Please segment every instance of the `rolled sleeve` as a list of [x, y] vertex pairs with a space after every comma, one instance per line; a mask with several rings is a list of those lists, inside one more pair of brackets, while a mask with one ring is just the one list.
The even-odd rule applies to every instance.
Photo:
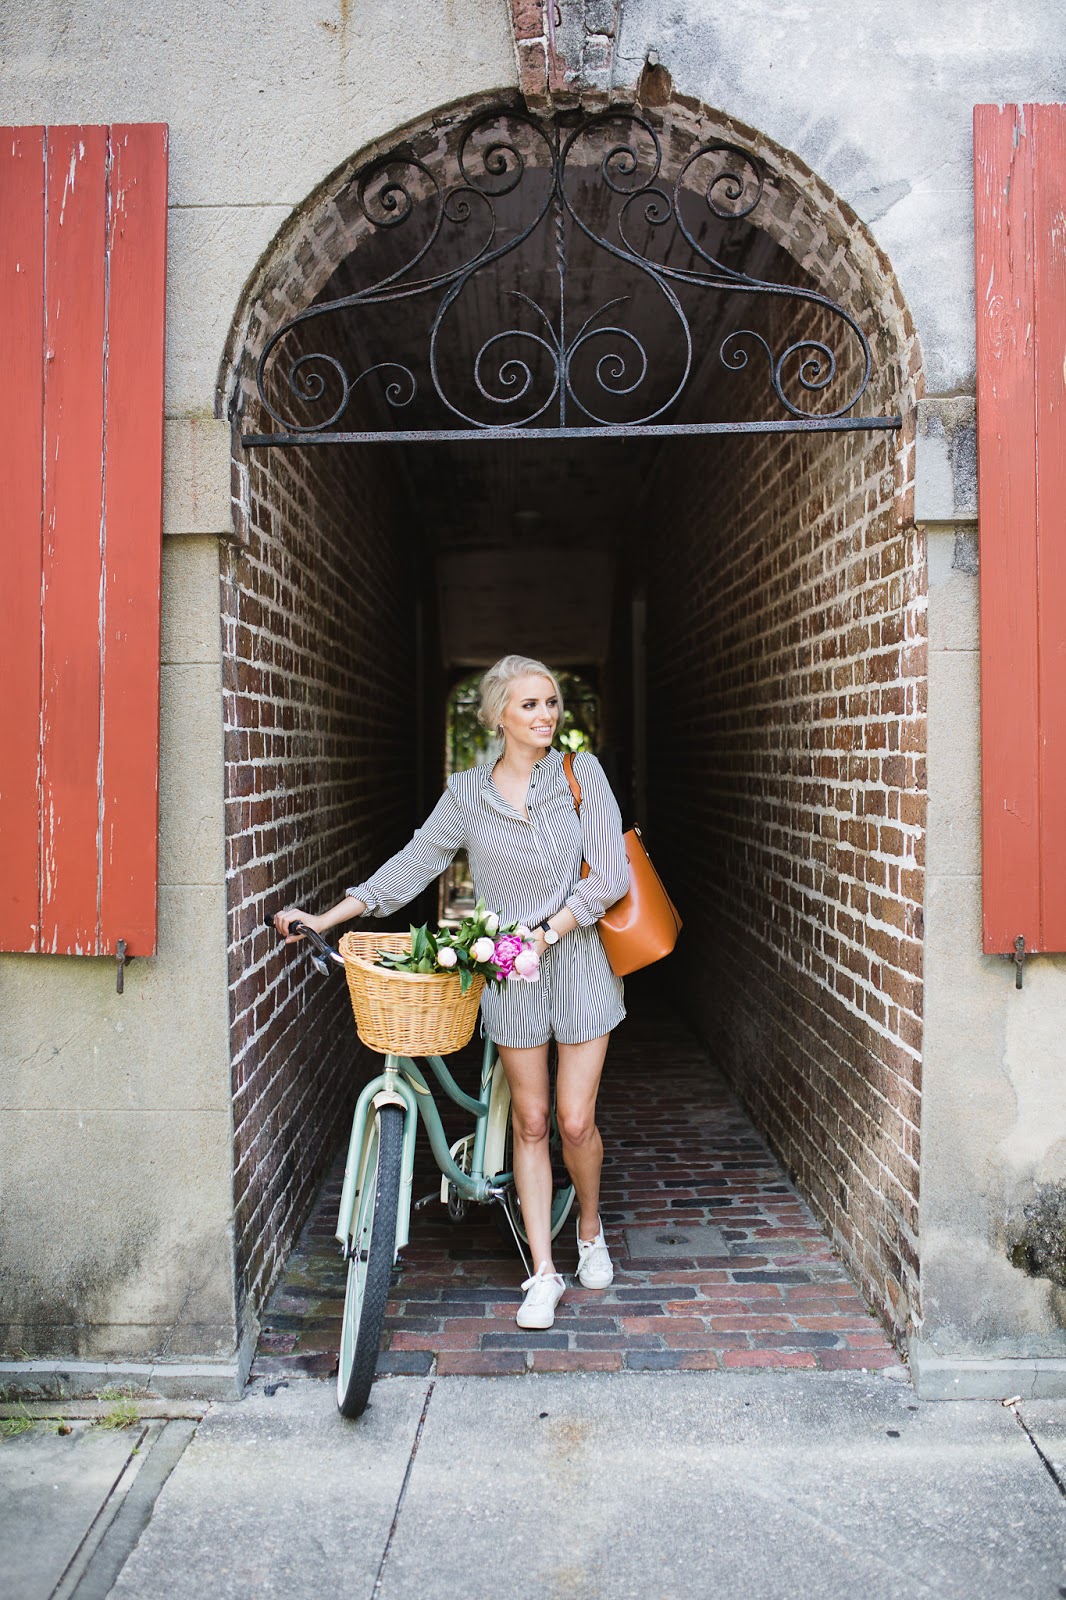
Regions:
[[629, 887], [629, 868], [625, 850], [619, 807], [600, 763], [592, 754], [582, 753], [574, 762], [575, 775], [582, 790], [581, 811], [582, 850], [589, 867], [588, 875], [579, 882], [565, 902], [580, 926], [591, 926], [626, 893]]
[[382, 917], [388, 916], [410, 902], [448, 867], [465, 841], [465, 825], [455, 796], [449, 786], [444, 792], [424, 824], [416, 830], [411, 840], [362, 883], [345, 888], [345, 895], [363, 901], [371, 915]]

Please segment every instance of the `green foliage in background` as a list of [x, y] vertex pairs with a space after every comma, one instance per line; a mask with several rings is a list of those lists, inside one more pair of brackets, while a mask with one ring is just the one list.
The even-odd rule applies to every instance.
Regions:
[[[493, 736], [477, 723], [479, 672], [461, 681], [453, 690], [449, 700], [448, 723], [448, 773], [472, 768], [487, 752]], [[565, 707], [562, 727], [557, 734], [557, 742], [561, 748], [577, 753], [597, 748], [599, 740], [599, 696], [579, 674], [563, 671], [557, 674]]]

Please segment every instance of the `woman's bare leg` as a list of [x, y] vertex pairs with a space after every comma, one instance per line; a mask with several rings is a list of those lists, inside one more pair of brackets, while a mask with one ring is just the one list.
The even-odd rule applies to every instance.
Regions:
[[546, 1045], [528, 1049], [497, 1046], [511, 1092], [514, 1163], [514, 1176], [529, 1244], [534, 1272], [546, 1261], [549, 1271], [555, 1271], [552, 1259], [550, 1229], [552, 1190], [552, 1171], [549, 1145], [550, 1123], [550, 1099], [548, 1065], [548, 1049]]
[[596, 1101], [610, 1034], [579, 1044], [559, 1044], [556, 1113], [562, 1141], [564, 1160], [575, 1187], [579, 1209], [579, 1237], [591, 1241], [599, 1231], [599, 1195], [603, 1153], [602, 1141], [595, 1120]]

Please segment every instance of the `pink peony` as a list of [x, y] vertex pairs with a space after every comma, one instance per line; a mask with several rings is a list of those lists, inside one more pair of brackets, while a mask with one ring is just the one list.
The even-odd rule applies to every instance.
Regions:
[[439, 967], [447, 969], [454, 968], [458, 959], [456, 951], [452, 946], [444, 946], [437, 950], [436, 962]]
[[515, 957], [511, 976], [530, 982], [539, 981], [539, 958], [535, 950], [526, 948]]
[[471, 953], [475, 961], [482, 963], [492, 960], [495, 954], [495, 944], [493, 939], [487, 936], [478, 938], [471, 947]]
[[515, 935], [507, 935], [496, 941], [493, 958], [496, 968], [496, 975], [498, 979], [510, 978], [516, 957], [522, 952], [523, 947], [522, 940]]

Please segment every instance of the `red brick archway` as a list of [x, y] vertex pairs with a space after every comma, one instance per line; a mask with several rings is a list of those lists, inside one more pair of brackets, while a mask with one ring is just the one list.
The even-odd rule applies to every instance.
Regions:
[[[616, 736], [669, 881], [678, 885], [687, 936], [670, 974], [677, 998], [809, 1200], [871, 1304], [902, 1337], [916, 1304], [924, 804], [924, 547], [912, 521], [913, 420], [921, 367], [913, 326], [887, 261], [850, 210], [793, 156], [709, 108], [673, 100], [659, 109], [665, 141], [717, 133], [762, 155], [775, 175], [761, 219], [768, 241], [789, 254], [797, 272], [862, 320], [875, 356], [867, 409], [904, 415], [902, 435], [782, 436], [671, 443], [654, 459], [631, 452], [640, 480], [619, 479], [613, 604], [602, 620]], [[225, 704], [237, 1238], [241, 1277], [254, 1310], [274, 1277], [346, 1114], [352, 1077], [344, 997], [310, 1002], [308, 981], [261, 928], [263, 912], [282, 901], [322, 903], [403, 840], [438, 786], [441, 752], [437, 722], [449, 660], [437, 625], [436, 508], [420, 463], [374, 451], [318, 450], [249, 454], [233, 453], [239, 543], [224, 554]], [[375, 152], [361, 152], [295, 211], [248, 281], [220, 373], [219, 408], [248, 420], [256, 358], [271, 330], [311, 301], [362, 247], [368, 228], [349, 203], [351, 173]], [[545, 501], [565, 549], [579, 546], [597, 472], [575, 455], [561, 474], [569, 494]], [[443, 145], [452, 113], [438, 113], [401, 132], [421, 152]], [[468, 535], [474, 548], [500, 513], [507, 469], [502, 465]], [[454, 452], [444, 499], [473, 474]], [[631, 686], [646, 684], [646, 721]]]

